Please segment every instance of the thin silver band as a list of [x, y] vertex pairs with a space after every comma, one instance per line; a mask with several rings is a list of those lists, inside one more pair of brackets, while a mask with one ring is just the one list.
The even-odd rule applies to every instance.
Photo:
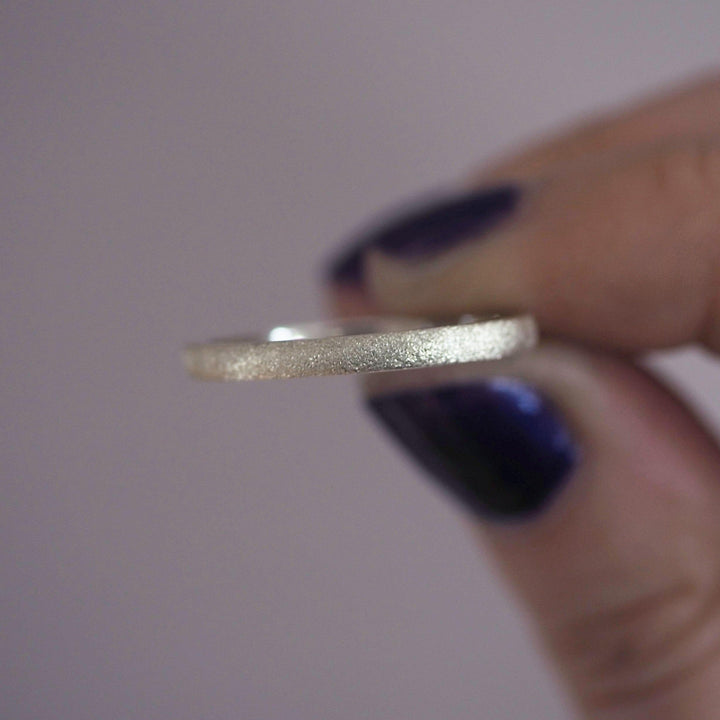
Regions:
[[185, 367], [192, 376], [205, 380], [246, 380], [350, 374], [400, 370], [499, 359], [536, 345], [538, 328], [530, 315], [481, 320], [465, 318], [455, 325], [435, 325], [426, 322], [395, 318], [368, 318], [357, 320], [292, 326], [275, 328], [266, 337], [257, 339], [239, 338], [189, 345], [184, 352]]

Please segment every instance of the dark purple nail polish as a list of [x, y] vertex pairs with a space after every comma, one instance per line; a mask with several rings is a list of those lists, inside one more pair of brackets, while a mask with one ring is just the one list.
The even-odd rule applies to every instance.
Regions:
[[514, 212], [520, 200], [521, 190], [515, 185], [504, 185], [437, 201], [420, 209], [404, 213], [394, 220], [380, 225], [365, 233], [329, 265], [327, 274], [333, 284], [362, 285], [363, 277], [363, 256], [370, 249], [375, 249], [394, 257], [411, 260], [427, 259], [471, 239], [476, 239], [489, 231]]
[[544, 507], [563, 485], [577, 462], [578, 450], [560, 414], [551, 402], [530, 385], [516, 379], [497, 378], [489, 380], [410, 391], [370, 398], [368, 404], [372, 412], [399, 442], [435, 478], [476, 514], [511, 519], [530, 516]]

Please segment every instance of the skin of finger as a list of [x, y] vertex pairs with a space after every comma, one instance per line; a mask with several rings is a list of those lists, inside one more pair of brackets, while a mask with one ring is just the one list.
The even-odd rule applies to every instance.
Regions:
[[[527, 380], [555, 399], [581, 444], [581, 464], [568, 485], [545, 512], [529, 522], [513, 524], [481, 523], [476, 528], [537, 621], [540, 637], [557, 660], [572, 692], [590, 717], [647, 718], [665, 720], [689, 716], [667, 711], [674, 706], [686, 710], [710, 694], [720, 704], [720, 523], [716, 522], [720, 511], [720, 455], [708, 434], [677, 399], [638, 369], [618, 359], [565, 346], [549, 344], [514, 359], [417, 372], [382, 374], [365, 378], [365, 391], [371, 395], [482, 376], [510, 376]], [[716, 715], [695, 715], [699, 719]]]
[[470, 312], [529, 311], [535, 314], [544, 331], [624, 352], [660, 348], [701, 340], [716, 350], [720, 345], [718, 289], [720, 270], [720, 139], [690, 139], [657, 149], [531, 185], [515, 219], [488, 238], [466, 244], [430, 262], [415, 264], [400, 262], [376, 252], [368, 254], [366, 265], [370, 295], [384, 311], [442, 317]]
[[576, 165], [590, 162], [639, 147], [663, 143], [684, 137], [716, 134], [720, 129], [720, 74], [712, 72], [661, 94], [582, 123], [547, 139], [532, 144], [526, 149], [472, 172], [468, 179], [470, 185], [474, 186], [507, 179], [531, 179], [559, 173]]
[[[572, 486], [545, 518], [531, 528], [492, 528], [489, 539], [502, 563], [539, 619], [543, 634], [591, 717], [703, 718], [716, 716], [718, 675], [714, 659], [716, 562], [705, 537], [711, 537], [718, 500], [708, 501], [695, 479], [717, 476], [716, 451], [689, 415], [670, 402], [677, 412], [668, 415], [660, 402], [652, 419], [677, 417], [688, 432], [674, 434], [671, 421], [665, 431], [641, 420], [639, 432], [625, 436], [645, 438], [631, 450], [608, 444], [606, 461], [589, 454]], [[641, 127], [653, 118], [647, 115], [641, 124], [638, 116], [620, 132], [610, 131], [603, 122], [577, 134], [564, 148], [561, 140], [554, 148], [518, 163], [516, 175], [533, 175], [594, 154], [593, 162], [608, 150], [625, 149], [636, 141], [656, 140]], [[528, 280], [535, 276], [521, 240], [507, 244], [497, 263], [485, 258], [487, 285], [493, 288], [482, 304], [486, 308], [513, 309], [522, 307], [527, 295], [515, 293], [518, 283], [503, 285], [502, 266], [519, 271], [514, 276], [521, 286], [525, 268]], [[571, 406], [584, 383], [554, 383], [547, 364], [535, 362], [524, 371], [556, 396], [565, 393], [563, 403], [581, 428], [583, 413]], [[653, 120], [655, 129], [666, 136], [679, 135], [699, 119], [697, 112], [681, 112], [679, 102], [675, 119], [666, 123]], [[614, 478], [614, 491], [589, 493], [597, 502], [579, 499], [594, 486], [605, 486], [604, 472]], [[677, 441], [679, 456], [695, 457], [690, 473], [682, 461], [666, 462], [666, 455]], [[672, 308], [667, 326], [681, 326], [693, 309]], [[371, 305], [361, 299], [341, 299], [335, 304], [360, 312]], [[588, 524], [574, 507], [597, 507], [603, 510]], [[407, 283], [403, 267], [398, 291], [413, 293], [419, 288], [416, 282]], [[600, 560], [612, 556], [613, 562], [597, 562], [594, 555], [605, 545], [613, 551], [600, 553]], [[372, 310], [389, 308], [381, 293]], [[599, 408], [607, 394], [598, 391], [593, 400]], [[676, 496], [678, 479], [692, 481]], [[673, 575], [672, 568], [688, 569], [687, 576]], [[413, 304], [400, 302], [393, 307], [402, 312]], [[638, 385], [653, 388], [653, 382], [645, 377]], [[652, 568], [663, 567], [669, 572], [664, 577]], [[561, 599], [553, 588], [566, 588]], [[621, 470], [612, 472], [614, 456]], [[565, 372], [565, 379], [584, 375]], [[656, 493], [656, 483], [669, 490]], [[692, 628], [700, 631], [686, 642]], [[612, 402], [603, 411], [611, 416]], [[623, 424], [614, 423], [615, 430], [622, 430]], [[584, 564], [583, 555], [595, 559]], [[457, 292], [457, 282], [447, 288]], [[663, 451], [652, 455], [654, 446]]]
[[710, 693], [710, 686], [698, 687], [692, 675], [712, 664], [715, 668], [713, 688], [720, 686], [720, 587], [720, 534], [718, 530], [720, 456], [709, 435], [677, 400], [633, 366], [610, 357], [557, 349], [539, 357], [527, 357], [519, 362], [517, 371], [558, 401], [581, 440], [584, 454], [579, 471], [554, 508], [527, 528], [484, 528], [498, 558], [538, 618], [543, 637], [563, 667], [583, 707], [598, 716], [647, 700], [644, 717], [663, 717], [657, 712], [646, 714], [649, 707], [657, 710], [672, 697]]

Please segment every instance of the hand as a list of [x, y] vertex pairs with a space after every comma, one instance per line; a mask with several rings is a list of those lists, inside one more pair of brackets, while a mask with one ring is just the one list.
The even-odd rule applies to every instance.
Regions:
[[534, 616], [540, 636], [587, 718], [699, 719], [720, 717], [720, 452], [703, 425], [676, 396], [632, 361], [641, 352], [696, 342], [720, 352], [720, 78], [711, 78], [539, 145], [472, 176], [470, 192], [416, 210], [368, 234], [331, 266], [335, 303], [342, 312], [371, 311], [435, 316], [527, 311], [535, 315], [546, 339], [538, 350], [507, 361], [464, 368], [433, 387], [419, 387], [405, 374], [369, 385], [369, 406], [394, 437], [436, 478], [473, 511], [479, 531]]

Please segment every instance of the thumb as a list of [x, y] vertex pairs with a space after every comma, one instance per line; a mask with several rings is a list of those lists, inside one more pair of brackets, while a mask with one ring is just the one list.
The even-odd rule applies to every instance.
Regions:
[[573, 695], [589, 718], [684, 720], [716, 717], [720, 701], [720, 484], [720, 454], [698, 422], [672, 395], [637, 368], [621, 360], [560, 345], [548, 345], [510, 360], [435, 370], [367, 376], [368, 405], [379, 420], [427, 471], [485, 520], [477, 526], [534, 617], [543, 643], [557, 662]]

